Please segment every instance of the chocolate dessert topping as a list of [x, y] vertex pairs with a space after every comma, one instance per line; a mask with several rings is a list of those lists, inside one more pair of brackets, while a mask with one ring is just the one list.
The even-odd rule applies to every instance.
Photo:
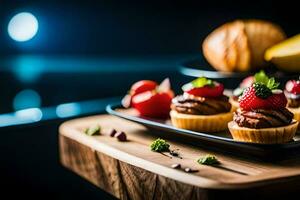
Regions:
[[291, 123], [293, 118], [293, 113], [291, 113], [288, 109], [284, 108], [278, 110], [274, 110], [258, 109], [249, 111], [245, 111], [238, 109], [234, 114], [233, 120], [241, 127], [254, 128], [258, 129], [259, 128], [265, 128], [278, 127], [287, 125]]
[[229, 112], [231, 108], [231, 104], [228, 101], [229, 98], [227, 96], [223, 95], [217, 98], [211, 98], [199, 97], [185, 93], [184, 94], [179, 96], [175, 97], [172, 101], [171, 109], [176, 111], [180, 113], [198, 115], [210, 115]]
[[290, 93], [286, 91], [284, 93], [288, 100], [287, 106], [291, 108], [296, 108], [300, 107], [300, 94], [296, 94]]

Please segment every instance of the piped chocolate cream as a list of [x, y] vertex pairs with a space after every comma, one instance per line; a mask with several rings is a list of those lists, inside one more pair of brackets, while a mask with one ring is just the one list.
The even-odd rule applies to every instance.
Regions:
[[296, 94], [290, 93], [286, 91], [284, 92], [286, 97], [288, 101], [287, 106], [291, 108], [296, 108], [300, 107], [300, 94]]
[[185, 93], [182, 95], [180, 95], [176, 97], [172, 100], [171, 109], [183, 114], [202, 115], [211, 115], [229, 112], [231, 108], [231, 104], [228, 102], [229, 98], [227, 96], [223, 95], [221, 96], [216, 98], [212, 98], [200, 97]]
[[254, 129], [265, 128], [277, 127], [289, 125], [292, 122], [293, 118], [293, 113], [291, 113], [288, 109], [284, 108], [281, 108], [283, 109], [273, 110], [259, 109], [247, 111], [239, 109], [234, 113], [234, 117], [233, 118], [236, 123], [241, 127], [254, 128]]

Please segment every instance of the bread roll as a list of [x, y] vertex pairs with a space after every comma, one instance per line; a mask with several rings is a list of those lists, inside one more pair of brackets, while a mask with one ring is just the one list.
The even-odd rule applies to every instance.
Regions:
[[259, 68], [263, 68], [266, 64], [264, 60], [264, 53], [266, 49], [284, 40], [286, 36], [282, 29], [278, 26], [270, 22], [259, 20], [238, 20], [224, 24], [215, 30], [210, 34], [207, 37], [204, 41], [202, 46], [204, 55], [207, 60], [216, 70], [233, 72], [231, 71], [244, 72]]

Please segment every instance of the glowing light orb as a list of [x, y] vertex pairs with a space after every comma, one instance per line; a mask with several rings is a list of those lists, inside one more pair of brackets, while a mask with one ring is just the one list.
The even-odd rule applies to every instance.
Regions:
[[35, 16], [30, 13], [26, 12], [21, 12], [13, 17], [9, 22], [8, 27], [8, 33], [11, 38], [16, 41], [21, 42], [27, 41], [33, 38], [36, 34], [38, 30], [38, 22]]

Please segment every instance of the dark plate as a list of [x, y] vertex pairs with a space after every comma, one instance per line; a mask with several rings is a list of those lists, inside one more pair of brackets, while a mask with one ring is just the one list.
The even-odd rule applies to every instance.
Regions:
[[[187, 61], [181, 64], [180, 69], [179, 69], [181, 74], [192, 77], [198, 77], [205, 76], [209, 78], [219, 79], [230, 78], [244, 78], [257, 72], [253, 71], [254, 72], [247, 72], [243, 73], [239, 72], [221, 72], [217, 71], [206, 62], [205, 63], [204, 58], [195, 58], [195, 59]], [[269, 66], [269, 67], [265, 69], [266, 73], [273, 77], [280, 78], [296, 78], [299, 76], [296, 74], [283, 72], [279, 71], [273, 66]]]
[[225, 151], [232, 154], [240, 155], [245, 157], [249, 157], [273, 161], [278, 160], [288, 159], [292, 158], [297, 155], [300, 155], [300, 137], [295, 135], [294, 141], [284, 144], [259, 144], [249, 143], [234, 141], [228, 131], [212, 134], [198, 132], [177, 128], [171, 125], [169, 120], [161, 120], [146, 118], [139, 117], [132, 109], [127, 109], [123, 108], [120, 104], [111, 104], [106, 107], [106, 111], [110, 114], [127, 120], [141, 124], [149, 128], [158, 130], [164, 132], [164, 134], [169, 133], [166, 137], [179, 138], [183, 138], [186, 143], [190, 141], [195, 145], [212, 149], [220, 151]]

